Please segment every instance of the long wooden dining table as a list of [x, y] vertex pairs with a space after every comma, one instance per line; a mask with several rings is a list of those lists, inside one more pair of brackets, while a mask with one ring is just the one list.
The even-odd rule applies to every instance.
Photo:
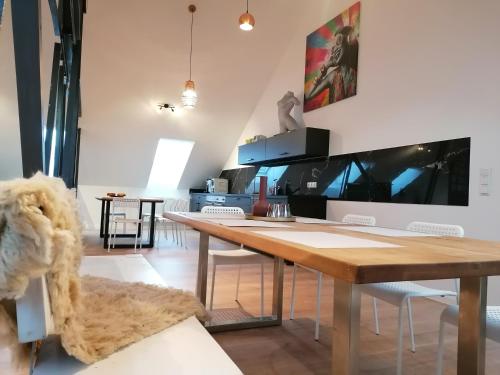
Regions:
[[266, 228], [227, 226], [199, 215], [167, 212], [164, 217], [191, 227], [200, 232], [198, 269], [196, 294], [204, 305], [206, 302], [209, 236], [243, 245], [274, 257], [273, 309], [270, 317], [248, 319], [236, 322], [207, 323], [207, 329], [213, 332], [225, 330], [267, 326], [281, 324], [282, 316], [284, 259], [289, 260], [322, 272], [335, 278], [334, 287], [332, 366], [332, 374], [352, 375], [359, 373], [359, 339], [361, 294], [358, 285], [367, 283], [460, 278], [457, 374], [462, 375], [483, 375], [485, 371], [485, 329], [487, 290], [487, 276], [500, 275], [500, 243], [467, 238], [428, 236], [394, 237], [353, 231], [342, 225], [287, 223], [285, 228]]

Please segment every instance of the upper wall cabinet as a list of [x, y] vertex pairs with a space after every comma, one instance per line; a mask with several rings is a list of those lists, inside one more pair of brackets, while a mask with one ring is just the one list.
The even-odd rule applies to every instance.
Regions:
[[263, 162], [266, 158], [266, 140], [262, 140], [256, 142], [243, 145], [239, 146], [238, 159], [239, 164], [242, 165], [248, 164], [250, 165]]
[[274, 136], [258, 142], [243, 145], [239, 147], [239, 165], [251, 165], [276, 164], [282, 162], [291, 162], [305, 159], [328, 156], [329, 152], [329, 137], [330, 131], [326, 129], [311, 128], [307, 127]]

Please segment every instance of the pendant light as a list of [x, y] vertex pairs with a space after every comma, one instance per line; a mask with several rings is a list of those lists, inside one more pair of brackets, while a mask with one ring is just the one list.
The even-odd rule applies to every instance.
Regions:
[[254, 27], [255, 23], [255, 19], [253, 15], [249, 13], [248, 8], [248, 1], [250, 0], [247, 0], [246, 3], [247, 7], [246, 8], [246, 12], [241, 15], [239, 19], [240, 30], [241, 29], [245, 31], [251, 31]]
[[197, 94], [195, 90], [195, 82], [191, 79], [192, 71], [192, 62], [193, 40], [193, 35], [194, 13], [196, 10], [196, 5], [189, 5], [188, 9], [192, 16], [190, 32], [190, 44], [189, 67], [189, 80], [185, 82], [185, 87], [181, 97], [182, 102], [184, 107], [191, 109], [194, 108], [198, 100]]

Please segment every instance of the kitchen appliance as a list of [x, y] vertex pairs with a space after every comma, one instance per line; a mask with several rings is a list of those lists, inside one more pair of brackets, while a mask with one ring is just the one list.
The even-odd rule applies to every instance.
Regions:
[[228, 181], [227, 179], [217, 178], [206, 179], [206, 188], [208, 193], [223, 194], [227, 194], [228, 192]]

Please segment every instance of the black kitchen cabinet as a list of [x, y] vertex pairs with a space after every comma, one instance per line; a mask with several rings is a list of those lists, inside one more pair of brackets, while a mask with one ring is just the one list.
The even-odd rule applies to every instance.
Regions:
[[[237, 207], [242, 208], [245, 213], [251, 213], [253, 204], [258, 200], [258, 194], [222, 194], [200, 193], [192, 193], [190, 198], [190, 212], [200, 212], [204, 206], [214, 206]], [[270, 204], [277, 203], [287, 203], [287, 196], [274, 196], [268, 195], [267, 199]]]
[[[329, 137], [330, 131], [326, 129], [310, 128], [308, 127], [295, 130], [285, 133], [277, 135], [255, 143], [243, 145], [239, 147], [239, 163], [242, 165], [275, 165], [281, 162], [294, 162], [292, 161], [328, 156], [329, 152]], [[264, 158], [262, 155], [262, 149], [264, 149]], [[253, 148], [248, 146], [254, 146]]]
[[260, 163], [266, 159], [266, 140], [263, 140], [243, 145], [239, 146], [238, 161], [240, 165]]

